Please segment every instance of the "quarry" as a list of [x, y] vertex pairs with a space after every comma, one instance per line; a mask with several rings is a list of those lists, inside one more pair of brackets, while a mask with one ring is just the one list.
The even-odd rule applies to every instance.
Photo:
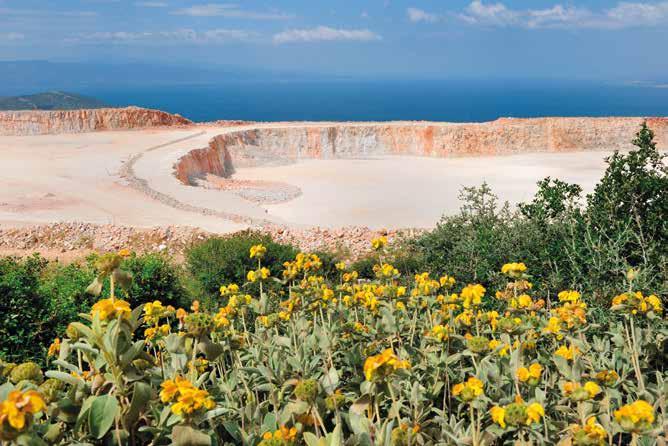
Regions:
[[[291, 122], [262, 123], [235, 121], [193, 123], [183, 117], [159, 111], [135, 108], [38, 112], [0, 112], [0, 251], [40, 248], [57, 252], [90, 248], [96, 238], [121, 245], [123, 237], [142, 237], [158, 228], [175, 228], [159, 232], [167, 247], [172, 237], [182, 241], [200, 232], [226, 234], [249, 228], [261, 229], [307, 248], [314, 248], [315, 240], [331, 245], [340, 243], [353, 248], [376, 234], [420, 230], [434, 226], [441, 215], [457, 213], [460, 188], [488, 183], [501, 200], [512, 204], [532, 198], [536, 182], [548, 176], [579, 184], [588, 193], [604, 170], [604, 157], [616, 150], [629, 150], [632, 137], [644, 119], [654, 131], [660, 150], [668, 149], [668, 118], [568, 118], [502, 119], [486, 123], [389, 122], [385, 123]], [[76, 236], [86, 226], [86, 238]], [[34, 237], [36, 231], [49, 237]]]

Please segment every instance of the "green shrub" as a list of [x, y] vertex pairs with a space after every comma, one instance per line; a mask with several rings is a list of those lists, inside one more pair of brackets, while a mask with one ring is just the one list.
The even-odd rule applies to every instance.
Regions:
[[276, 243], [268, 236], [248, 231], [227, 237], [214, 237], [192, 246], [186, 253], [186, 262], [188, 270], [199, 285], [207, 299], [214, 299], [218, 296], [220, 285], [234, 283], [241, 284], [245, 282], [247, 272], [256, 269], [257, 261], [250, 258], [249, 253], [251, 246], [262, 243], [267, 249], [267, 253], [262, 262], [263, 266], [269, 268], [273, 276], [279, 275], [282, 271], [284, 262], [292, 260], [298, 251], [294, 246]]
[[547, 293], [565, 289], [577, 289], [587, 294], [589, 301], [607, 307], [612, 293], [624, 288], [625, 274], [630, 267], [640, 270], [636, 283], [642, 291], [664, 294], [668, 291], [668, 202], [668, 168], [652, 140], [653, 134], [644, 124], [633, 142], [640, 149], [624, 154], [616, 153], [607, 160], [608, 166], [603, 177], [582, 206], [581, 187], [555, 179], [546, 178], [538, 183], [538, 190], [532, 201], [518, 205], [518, 211], [511, 211], [507, 205], [501, 206], [486, 183], [478, 188], [465, 188], [461, 194], [462, 208], [459, 215], [443, 217], [435, 229], [410, 243], [420, 254], [421, 269], [450, 274], [465, 282], [480, 282], [491, 289], [500, 285], [498, 270], [505, 262], [522, 261], [529, 265], [532, 279], [543, 285], [533, 293]]
[[41, 353], [42, 347], [43, 322], [49, 303], [44, 301], [38, 292], [40, 275], [46, 266], [48, 261], [36, 255], [23, 260], [12, 257], [0, 259], [0, 340], [0, 356], [10, 361], [36, 357]]
[[127, 299], [133, 307], [148, 302], [159, 300], [165, 305], [188, 308], [192, 300], [188, 294], [182, 282], [183, 270], [164, 254], [154, 254], [134, 255], [124, 261], [121, 268], [132, 273], [133, 278], [131, 287], [127, 292]]
[[44, 321], [43, 344], [48, 344], [55, 338], [63, 335], [69, 323], [79, 319], [78, 314], [89, 312], [95, 298], [86, 293], [86, 288], [94, 278], [94, 272], [85, 265], [73, 264], [64, 266], [55, 262], [46, 267], [41, 275], [38, 291], [40, 297], [46, 304], [46, 312]]

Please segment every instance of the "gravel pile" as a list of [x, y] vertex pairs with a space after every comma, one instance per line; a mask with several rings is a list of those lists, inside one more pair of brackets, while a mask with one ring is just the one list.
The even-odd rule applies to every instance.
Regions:
[[[178, 226], [158, 227], [148, 229], [122, 226], [72, 222], [73, 223], [58, 223], [16, 228], [0, 228], [0, 250], [25, 253], [55, 251], [63, 253], [93, 251], [101, 252], [118, 250], [127, 247], [137, 252], [164, 252], [179, 256], [193, 243], [217, 235], [194, 228]], [[308, 252], [323, 250], [334, 251], [349, 259], [359, 258], [370, 250], [370, 241], [377, 236], [386, 235], [390, 241], [402, 238], [409, 238], [421, 234], [423, 230], [373, 230], [363, 227], [352, 227], [332, 229], [320, 228], [297, 229], [274, 226], [266, 226], [256, 230], [269, 234], [278, 242], [293, 244], [303, 251]]]

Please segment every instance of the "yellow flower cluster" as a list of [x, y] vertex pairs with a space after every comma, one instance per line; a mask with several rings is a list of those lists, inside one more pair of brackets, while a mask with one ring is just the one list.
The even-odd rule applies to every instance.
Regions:
[[657, 296], [653, 294], [645, 297], [642, 292], [638, 291], [634, 293], [624, 293], [613, 298], [612, 302], [613, 310], [625, 310], [634, 315], [638, 313], [644, 314], [651, 313], [658, 315], [662, 314], [663, 308], [661, 301]]
[[190, 381], [182, 377], [178, 376], [173, 380], [166, 380], [161, 385], [160, 399], [164, 403], [168, 403], [172, 402], [171, 409], [172, 413], [180, 416], [187, 417], [192, 415], [196, 412], [203, 409], [209, 410], [215, 408], [215, 403], [206, 390], [196, 388]]
[[313, 254], [298, 253], [294, 261], [287, 262], [283, 262], [284, 270], [282, 274], [285, 280], [294, 280], [301, 273], [308, 273], [318, 271], [322, 266], [322, 261], [317, 255]]
[[540, 404], [535, 402], [527, 405], [518, 397], [515, 402], [505, 406], [495, 406], [490, 409], [490, 413], [492, 420], [502, 428], [505, 429], [508, 425], [512, 426], [529, 425], [540, 422], [541, 418], [545, 416], [544, 407]]
[[479, 284], [469, 285], [462, 289], [460, 296], [462, 300], [462, 304], [463, 308], [467, 309], [471, 307], [477, 307], [482, 303], [482, 299], [486, 291], [486, 290], [483, 286]]
[[484, 385], [482, 381], [475, 377], [469, 377], [468, 380], [462, 383], [455, 384], [452, 388], [452, 392], [453, 396], [460, 398], [464, 401], [471, 401], [478, 397], [484, 393]]
[[397, 279], [400, 275], [398, 270], [393, 266], [389, 264], [385, 263], [381, 265], [377, 264], [373, 266], [373, 271], [377, 278], [382, 279]]
[[506, 275], [513, 278], [520, 278], [527, 269], [526, 265], [523, 263], [507, 263], [502, 266], [501, 272]]
[[250, 258], [253, 259], [253, 258], [262, 259], [265, 255], [267, 251], [267, 249], [264, 245], [260, 244], [256, 245], [255, 245], [250, 248]]
[[253, 283], [259, 280], [259, 281], [263, 281], [269, 278], [270, 276], [270, 271], [267, 267], [263, 267], [257, 270], [247, 272], [247, 281]]
[[554, 352], [555, 356], [558, 356], [570, 361], [581, 352], [576, 345], [571, 344], [570, 346], [562, 345]]
[[34, 415], [39, 412], [45, 410], [46, 406], [44, 399], [39, 392], [32, 390], [23, 392], [19, 390], [12, 390], [8, 395], [6, 400], [0, 402], [0, 441], [10, 441], [19, 433], [28, 427], [32, 421]]
[[574, 401], [584, 401], [595, 398], [601, 391], [600, 385], [593, 381], [587, 381], [584, 385], [574, 382], [565, 382], [562, 387], [564, 395]]
[[60, 351], [61, 347], [61, 341], [59, 338], [55, 338], [51, 345], [49, 347], [47, 355], [49, 357], [54, 357], [58, 355]]
[[574, 445], [579, 446], [603, 446], [608, 445], [608, 432], [597, 421], [595, 417], [588, 417], [584, 426], [576, 425], [571, 425], [571, 438]]
[[439, 324], [433, 327], [431, 331], [431, 337], [435, 339], [440, 342], [448, 341], [450, 334], [451, 330], [448, 324], [443, 325]]
[[542, 374], [543, 368], [540, 363], [532, 363], [528, 368], [524, 367], [520, 367], [517, 371], [516, 375], [519, 381], [526, 383], [533, 386], [537, 385], [540, 380]]
[[386, 246], [388, 242], [388, 240], [386, 236], [382, 236], [375, 238], [371, 241], [371, 245], [374, 250], [380, 250]]
[[367, 381], [379, 381], [386, 378], [398, 370], [403, 369], [407, 369], [411, 366], [408, 360], [400, 360], [391, 348], [389, 348], [377, 355], [368, 357], [365, 361], [363, 368], [364, 373]]
[[91, 312], [91, 316], [95, 317], [97, 316], [102, 321], [107, 321], [120, 318], [123, 319], [129, 319], [131, 312], [130, 304], [123, 300], [111, 298], [107, 298], [99, 301], [92, 306]]
[[[291, 445], [296, 438], [297, 434], [297, 429], [294, 427], [288, 428], [285, 426], [280, 426], [280, 428], [273, 432], [265, 432], [263, 435], [263, 440], [260, 445], [270, 444], [272, 445], [277, 444], [284, 445]], [[271, 439], [274, 441], [270, 443]]]
[[143, 308], [144, 312], [144, 320], [147, 324], [151, 325], [158, 324], [159, 320], [166, 317], [169, 317], [175, 313], [174, 307], [170, 306], [164, 306], [160, 301], [156, 300], [145, 304]]
[[642, 432], [650, 429], [655, 420], [654, 409], [649, 403], [643, 400], [639, 400], [630, 404], [623, 406], [614, 412], [615, 419], [626, 432]]

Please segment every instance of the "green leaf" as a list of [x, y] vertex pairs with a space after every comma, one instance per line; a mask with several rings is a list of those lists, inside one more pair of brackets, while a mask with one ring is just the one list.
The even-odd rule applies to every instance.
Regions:
[[309, 432], [305, 432], [303, 435], [303, 438], [307, 445], [308, 446], [327, 446], [326, 442], [322, 439], [318, 439], [315, 435]]
[[134, 424], [139, 416], [146, 406], [152, 395], [152, 389], [149, 384], [142, 382], [136, 382], [133, 387], [133, 394], [131, 404], [128, 412], [125, 417], [126, 422], [130, 425]]
[[119, 406], [115, 397], [111, 395], [97, 396], [91, 406], [89, 417], [89, 425], [91, 433], [95, 438], [100, 439], [107, 433], [114, 423], [115, 418], [118, 413]]
[[6, 400], [9, 393], [14, 390], [14, 385], [8, 382], [7, 383], [0, 385], [0, 401], [2, 401]]
[[321, 377], [320, 382], [323, 388], [328, 395], [334, 393], [339, 383], [339, 376], [335, 367], [331, 367], [327, 373]]
[[100, 295], [102, 290], [103, 284], [101, 280], [100, 281], [98, 277], [96, 277], [92, 283], [86, 288], [86, 293], [87, 293], [96, 297]]
[[64, 372], [51, 370], [46, 372], [45, 375], [48, 378], [53, 378], [74, 386], [84, 385], [85, 383], [84, 381], [67, 373]]
[[188, 426], [179, 425], [174, 427], [172, 431], [172, 446], [211, 446], [212, 442], [211, 437], [203, 432], [194, 429]]

